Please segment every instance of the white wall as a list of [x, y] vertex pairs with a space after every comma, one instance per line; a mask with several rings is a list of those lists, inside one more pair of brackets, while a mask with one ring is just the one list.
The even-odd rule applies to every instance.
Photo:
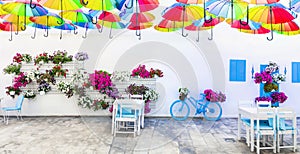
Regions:
[[[84, 51], [88, 52], [91, 58], [85, 65], [89, 71], [96, 69], [103, 69], [111, 72], [114, 70], [130, 70], [141, 63], [147, 64], [147, 68], [154, 67], [162, 69], [166, 77], [158, 80], [158, 84], [157, 89], [163, 94], [158, 103], [159, 108], [151, 113], [154, 116], [163, 116], [168, 115], [169, 107], [173, 100], [177, 99], [178, 95], [177, 93], [178, 87], [185, 86], [192, 90], [191, 95], [196, 97], [199, 92], [207, 88], [211, 88], [225, 92], [227, 97], [226, 103], [222, 104], [223, 110], [223, 116], [237, 116], [237, 104], [238, 100], [253, 100], [259, 93], [258, 91], [259, 87], [251, 80], [251, 67], [254, 66], [256, 72], [259, 70], [259, 65], [263, 63], [265, 64], [269, 61], [276, 61], [281, 67], [281, 72], [286, 65], [287, 69], [287, 82], [280, 85], [280, 89], [285, 92], [289, 98], [283, 105], [290, 106], [298, 106], [298, 101], [297, 92], [299, 88], [299, 84], [291, 84], [291, 61], [300, 61], [299, 48], [298, 44], [299, 36], [284, 37], [279, 35], [274, 34], [274, 41], [267, 41], [267, 35], [258, 36], [258, 35], [243, 34], [229, 28], [227, 24], [223, 23], [214, 29], [214, 40], [209, 42], [206, 38], [210, 35], [206, 32], [200, 32], [200, 42], [195, 42], [196, 37], [196, 33], [189, 33], [189, 38], [183, 38], [180, 33], [162, 33], [151, 30], [142, 30], [142, 40], [139, 41], [135, 36], [133, 31], [114, 31], [114, 39], [108, 40], [108, 30], [104, 28], [104, 33], [100, 35], [97, 31], [92, 31], [86, 40], [82, 39], [80, 34], [76, 36], [69, 34], [64, 34], [63, 40], [59, 40], [58, 33], [50, 33], [49, 38], [43, 38], [41, 30], [35, 40], [30, 39], [31, 34], [21, 34], [14, 37], [12, 42], [8, 42], [9, 33], [1, 32], [0, 35], [0, 68], [2, 69], [12, 61], [12, 57], [18, 52], [23, 53], [28, 53], [35, 55], [44, 51], [49, 52], [59, 49], [67, 50], [71, 55], [79, 51]], [[229, 82], [229, 59], [247, 59], [247, 82]], [[0, 96], [5, 96], [5, 101], [12, 101], [6, 96], [4, 88], [11, 84], [11, 75], [0, 74], [2, 81], [0, 84]], [[78, 113], [74, 108], [66, 107], [65, 111], [70, 115]], [[30, 115], [30, 111], [33, 115], [42, 114], [37, 110], [24, 111]], [[71, 100], [63, 100], [59, 97], [53, 96], [56, 100], [65, 101]], [[48, 101], [45, 99], [37, 99], [37, 103], [40, 101]], [[295, 108], [298, 114], [300, 113], [300, 108]]]

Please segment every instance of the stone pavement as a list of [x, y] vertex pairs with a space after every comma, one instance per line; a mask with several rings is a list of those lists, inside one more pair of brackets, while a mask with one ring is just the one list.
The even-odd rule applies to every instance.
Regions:
[[[0, 152], [3, 153], [56, 153], [89, 153], [102, 154], [111, 153], [115, 154], [129, 153], [142, 154], [146, 153], [153, 154], [175, 154], [179, 153], [188, 154], [246, 154], [251, 153], [244, 140], [240, 141], [236, 141], [237, 127], [237, 118], [223, 118], [216, 122], [207, 121], [197, 118], [191, 119], [181, 122], [175, 121], [169, 118], [145, 118], [145, 128], [141, 130], [141, 135], [134, 138], [132, 134], [118, 134], [115, 138], [111, 133], [111, 117], [25, 117], [23, 121], [19, 121], [14, 118], [11, 118], [8, 125], [0, 124]], [[290, 149], [283, 149], [281, 153], [293, 153]], [[261, 153], [264, 154], [272, 153], [272, 150], [262, 150]], [[300, 151], [300, 138], [298, 134], [298, 151]], [[300, 126], [300, 119], [298, 119], [298, 133]]]

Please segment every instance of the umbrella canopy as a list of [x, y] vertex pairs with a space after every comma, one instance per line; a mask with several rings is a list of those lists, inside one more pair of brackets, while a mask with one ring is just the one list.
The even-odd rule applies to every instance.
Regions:
[[238, 19], [242, 19], [247, 10], [248, 3], [238, 0], [211, 0], [206, 3], [207, 5], [208, 12], [215, 15], [219, 17], [235, 19], [238, 20]]
[[[80, 0], [37, 0], [39, 4], [43, 5], [44, 6], [52, 9], [59, 10], [62, 12], [62, 11], [73, 10], [77, 10], [81, 8], [82, 6], [80, 2]], [[62, 14], [61, 16], [62, 20], [64, 18]], [[59, 24], [63, 24], [62, 22]]]
[[267, 24], [270, 24], [271, 36], [271, 38], [266, 38], [270, 41], [273, 40], [273, 30], [272, 25], [275, 24], [283, 23], [292, 21], [296, 17], [284, 8], [275, 5], [271, 5], [269, 6], [257, 6], [250, 9], [249, 10], [249, 19], [255, 21], [255, 22], [259, 22]]
[[[60, 12], [60, 16], [62, 16], [66, 19], [68, 19], [75, 23], [75, 24], [78, 23], [83, 23], [92, 22], [92, 17], [89, 15], [85, 13], [83, 13], [83, 11], [79, 9], [80, 10], [72, 10]], [[75, 34], [77, 34], [76, 31]]]
[[81, 3], [84, 7], [94, 10], [106, 11], [111, 10], [115, 8], [116, 8], [116, 1], [114, 0], [80, 0]]
[[213, 38], [213, 27], [220, 23], [224, 21], [224, 18], [220, 17], [216, 17], [218, 18], [212, 18], [212, 20], [208, 23], [207, 21], [206, 23], [204, 18], [196, 21], [192, 24], [184, 28], [187, 30], [192, 31], [198, 31], [197, 36], [197, 37], [196, 41], [199, 42], [199, 31], [202, 30], [206, 30], [210, 29], [212, 31], [210, 32], [211, 36], [207, 39], [212, 40]]
[[0, 15], [4, 15], [9, 13], [5, 11], [2, 9], [2, 7], [3, 3], [0, 1]]
[[[133, 7], [134, 5], [134, 1], [136, 6], [136, 7], [139, 11], [140, 12], [145, 12], [150, 11], [156, 9], [159, 5], [159, 1], [157, 0], [116, 0], [117, 4], [117, 8], [122, 11], [125, 11], [126, 13], [126, 9], [128, 12], [133, 12], [134, 7]], [[128, 11], [129, 10], [131, 11]]]
[[[19, 27], [21, 27], [16, 29], [16, 35], [18, 34], [19, 30], [20, 29], [26, 30], [25, 29], [25, 27], [19, 26], [23, 23], [30, 23], [32, 22], [28, 19], [30, 18], [25, 16], [23, 17], [18, 16], [20, 15], [9, 14], [5, 15], [1, 15], [0, 18], [6, 21], [6, 22], [10, 22], [14, 24]], [[25, 20], [27, 21], [24, 21]]]
[[81, 8], [82, 6], [80, 2], [80, 0], [37, 0], [39, 4], [40, 4], [46, 7], [53, 9], [62, 11], [69, 10], [76, 10]]
[[274, 24], [283, 23], [291, 21], [296, 18], [290, 13], [290, 12], [285, 9], [280, 7], [264, 6], [255, 6], [257, 7], [250, 8], [249, 11], [249, 19], [254, 21], [268, 24]]
[[182, 28], [170, 28], [160, 27], [159, 25], [155, 25], [154, 28], [156, 30], [162, 32], [173, 32], [178, 30]]
[[292, 0], [290, 4], [291, 6], [290, 5], [291, 10], [292, 10], [298, 13], [300, 12], [300, 0]]
[[[178, 29], [176, 28], [181, 28], [183, 27], [182, 22], [167, 20], [168, 19], [163, 19], [158, 25], [158, 27], [163, 28], [174, 28]], [[192, 24], [192, 20], [191, 22], [184, 22], [188, 25]]]
[[300, 30], [295, 30], [297, 31], [273, 31], [275, 32], [282, 35], [290, 36], [299, 35], [300, 34]]
[[144, 23], [153, 21], [155, 18], [156, 17], [152, 14], [148, 12], [143, 12], [139, 13], [136, 13], [132, 14], [130, 21], [131, 22], [137, 22]]
[[271, 30], [272, 27], [272, 30], [279, 31], [297, 31], [299, 30], [299, 26], [293, 21], [291, 21], [289, 22], [277, 24], [273, 24], [271, 28], [271, 24], [262, 24], [263, 27], [267, 29]]
[[279, 2], [281, 0], [242, 0], [250, 4], [270, 4]]
[[74, 24], [70, 23], [65, 23], [62, 25], [58, 26], [54, 26], [54, 28], [59, 29], [60, 29], [60, 39], [62, 39], [62, 30], [71, 30], [69, 31], [74, 30], [74, 32], [77, 28]]
[[11, 14], [14, 14], [20, 16], [24, 16], [24, 27], [20, 28], [23, 30], [27, 29], [26, 28], [26, 16], [40, 16], [45, 15], [49, 12], [44, 7], [36, 3], [34, 3], [34, 7], [32, 7], [32, 3], [29, 3], [25, 1], [23, 2], [11, 2], [3, 4], [2, 9], [7, 12]]
[[226, 22], [226, 23], [230, 24], [232, 28], [234, 28], [242, 30], [256, 30], [260, 28], [261, 26], [261, 24], [259, 23], [254, 22], [250, 20], [248, 23], [244, 21], [236, 20], [231, 21], [231, 19], [227, 19]]
[[178, 2], [186, 4], [202, 4], [206, 1], [204, 0], [175, 0]]
[[127, 28], [131, 30], [136, 30], [136, 36], [140, 37], [139, 38], [140, 41], [141, 38], [141, 31], [139, 30], [148, 28], [152, 27], [153, 23], [151, 22], [147, 22], [149, 23], [130, 23]]
[[265, 34], [270, 32], [271, 31], [267, 29], [262, 27], [262, 26], [259, 28], [254, 30], [242, 29], [239, 31], [241, 32], [249, 34]]
[[63, 24], [64, 22], [62, 18], [56, 14], [51, 13], [51, 14], [46, 15], [44, 16], [30, 17], [30, 20], [35, 23], [40, 25], [51, 26], [58, 26]]
[[184, 4], [180, 3], [176, 3], [169, 7], [163, 11], [163, 13], [162, 17], [168, 20], [175, 21], [181, 21], [182, 23], [182, 36], [185, 37], [189, 34], [184, 34], [184, 26], [186, 21], [189, 21], [187, 22], [198, 20], [204, 17], [204, 9], [199, 6], [195, 5]]

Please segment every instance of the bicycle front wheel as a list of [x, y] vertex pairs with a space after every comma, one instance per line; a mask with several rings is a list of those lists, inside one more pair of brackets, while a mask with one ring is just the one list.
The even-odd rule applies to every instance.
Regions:
[[207, 120], [211, 121], [215, 121], [220, 119], [222, 114], [222, 109], [219, 103], [217, 102], [207, 102], [209, 103], [205, 104], [204, 108], [205, 108], [204, 114], [204, 118]]
[[188, 105], [185, 101], [178, 100], [174, 102], [173, 103], [170, 108], [170, 113], [172, 118], [179, 121], [182, 121], [187, 119], [190, 112], [190, 109]]

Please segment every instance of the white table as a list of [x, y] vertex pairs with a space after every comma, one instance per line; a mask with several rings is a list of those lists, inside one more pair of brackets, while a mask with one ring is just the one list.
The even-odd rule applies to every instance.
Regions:
[[[132, 101], [132, 103], [138, 103], [141, 107], [140, 112], [141, 110], [141, 117], [139, 118], [140, 122], [140, 126], [138, 128], [138, 134], [140, 134], [140, 129], [141, 127], [144, 128], [144, 113], [145, 101], [143, 100], [131, 99]], [[114, 131], [114, 127], [113, 126], [115, 122], [115, 116], [117, 112], [117, 108], [115, 104], [115, 102], [112, 104], [114, 105], [112, 115], [112, 135]], [[115, 101], [117, 101], [116, 99]]]
[[[242, 123], [241, 118], [242, 116], [250, 119], [250, 143], [251, 151], [254, 151], [254, 120], [258, 119], [257, 118], [257, 107], [239, 107], [238, 110], [238, 133], [237, 137], [239, 141], [241, 138], [241, 127]], [[277, 108], [272, 108], [272, 109], [277, 115]]]

